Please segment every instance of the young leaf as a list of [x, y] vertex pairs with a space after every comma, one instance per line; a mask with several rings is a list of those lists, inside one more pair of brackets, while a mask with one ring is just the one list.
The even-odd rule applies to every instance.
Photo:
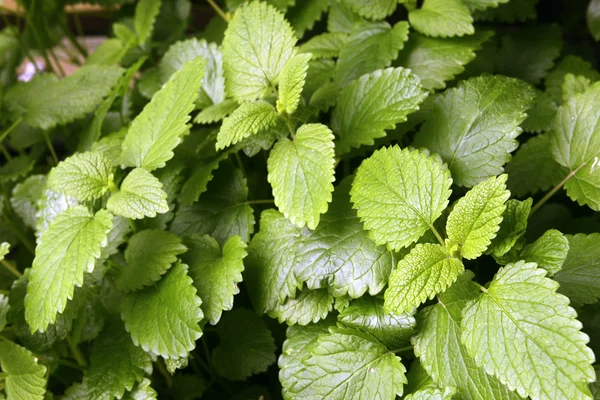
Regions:
[[131, 391], [125, 393], [121, 400], [157, 400], [158, 396], [157, 392], [150, 386], [151, 382], [149, 378], [144, 378], [139, 382], [137, 383]]
[[229, 24], [223, 40], [223, 50], [224, 68], [227, 93], [239, 102], [252, 101], [265, 96], [270, 89], [276, 85], [280, 73], [285, 65], [294, 53], [294, 49], [297, 39], [292, 28], [279, 11], [263, 2], [252, 2], [238, 8]]
[[431, 101], [431, 110], [427, 119], [421, 127], [413, 146], [427, 148], [431, 151], [439, 154], [448, 165], [455, 183], [461, 186], [471, 187], [488, 178], [502, 173], [502, 166], [510, 160], [510, 152], [517, 148], [518, 143], [515, 139], [522, 131], [519, 126], [526, 117], [525, 110], [531, 106], [534, 96], [533, 90], [525, 83], [517, 79], [500, 76], [483, 76], [460, 82], [456, 88], [449, 89]]
[[274, 108], [268, 102], [262, 101], [258, 101], [245, 103], [233, 111], [231, 115], [225, 118], [217, 137], [216, 149], [219, 150], [239, 142], [243, 139], [274, 126], [278, 120], [278, 116]]
[[195, 235], [188, 238], [185, 242], [189, 250], [181, 259], [189, 266], [189, 275], [193, 279], [194, 285], [198, 291], [198, 295], [202, 300], [202, 309], [205, 317], [211, 325], [215, 325], [220, 321], [222, 311], [232, 310], [235, 295], [239, 293], [238, 283], [242, 281], [242, 273], [244, 269], [243, 259], [247, 256], [246, 245], [239, 236], [233, 236], [227, 240], [222, 249], [214, 238], [208, 235]]
[[187, 251], [187, 247], [183, 245], [181, 239], [173, 233], [159, 230], [144, 230], [135, 234], [129, 239], [127, 247], [124, 253], [125, 260], [127, 264], [120, 270], [115, 280], [117, 287], [123, 291], [129, 291], [141, 289], [142, 287], [150, 285], [159, 280], [164, 273], [170, 268], [173, 263], [177, 261], [177, 256]]
[[449, 246], [458, 245], [461, 256], [467, 259], [475, 259], [482, 255], [496, 235], [503, 217], [502, 216], [506, 208], [506, 202], [510, 196], [510, 192], [506, 188], [507, 175], [502, 175], [498, 177], [492, 177], [476, 185], [462, 198], [456, 203], [447, 220], [446, 229], [449, 241]]
[[334, 152], [333, 135], [326, 125], [319, 124], [305, 124], [298, 129], [293, 140], [281, 138], [273, 148], [268, 159], [268, 180], [273, 188], [273, 194], [276, 204], [283, 214], [299, 227], [306, 225], [311, 229], [315, 229], [319, 222], [321, 214], [327, 211], [333, 190], [334, 172]]
[[104, 97], [108, 95], [111, 89], [119, 80], [122, 70], [116, 66], [89, 65], [80, 68], [72, 75], [61, 80], [56, 79], [50, 75], [40, 75], [28, 82], [16, 85], [9, 89], [4, 97], [5, 103], [13, 113], [23, 116], [24, 122], [32, 127], [40, 128], [46, 130], [59, 125], [63, 125], [83, 117], [87, 114], [94, 111]]
[[568, 398], [590, 398], [590, 393], [587, 384], [595, 380], [595, 373], [591, 365], [594, 360], [593, 352], [585, 345], [589, 340], [588, 336], [581, 332], [581, 323], [576, 320], [576, 312], [569, 306], [567, 297], [556, 293], [559, 284], [545, 277], [546, 271], [533, 264], [520, 261], [515, 264], [510, 264], [500, 269], [489, 286], [478, 298], [471, 301], [465, 307], [461, 324], [462, 334], [461, 340], [477, 364], [496, 376], [499, 380], [524, 397], [552, 399], [563, 397]]
[[397, 395], [403, 395], [403, 386], [406, 382], [405, 368], [398, 357], [372, 336], [362, 332], [345, 328], [330, 328], [330, 333], [321, 335], [305, 350], [308, 354], [302, 360], [305, 369], [296, 372], [303, 377], [295, 378], [301, 382], [304, 377], [307, 381], [306, 385], [299, 384], [288, 388], [293, 399], [302, 399], [327, 398], [333, 400], [345, 400], [350, 392], [354, 398], [385, 399], [392, 399]]
[[169, 211], [167, 200], [167, 195], [162, 189], [162, 184], [158, 179], [145, 169], [141, 168], [135, 168], [126, 177], [121, 184], [119, 191], [113, 194], [109, 199], [107, 203], [107, 209], [117, 215], [133, 219], [140, 219], [146, 217], [154, 218], [157, 213], [165, 213]]
[[160, 10], [162, 1], [160, 0], [140, 0], [136, 5], [134, 21], [134, 25], [138, 38], [138, 42], [143, 45], [151, 36], [155, 22]]
[[326, 58], [338, 57], [342, 49], [344, 48], [348, 41], [348, 35], [344, 33], [333, 33], [327, 32], [313, 37], [298, 47], [298, 51], [301, 53], [311, 53], [312, 58], [313, 60], [317, 59]]
[[592, 82], [587, 77], [580, 75], [576, 76], [570, 73], [567, 73], [564, 78], [563, 82], [561, 85], [563, 100], [562, 102], [565, 103], [572, 97], [576, 95], [584, 92], [590, 87]]
[[277, 102], [277, 110], [280, 114], [284, 111], [288, 114], [292, 114], [296, 111], [305, 82], [309, 62], [311, 58], [311, 54], [298, 54], [289, 59], [280, 73], [279, 82], [279, 98]]
[[367, 0], [343, 0], [342, 2], [350, 8], [356, 13], [361, 16], [370, 19], [379, 20], [383, 19], [393, 13], [396, 8], [398, 3], [405, 1], [389, 0], [381, 0], [374, 2]]
[[532, 205], [532, 198], [522, 201], [512, 199], [506, 202], [506, 209], [502, 216], [502, 220], [496, 235], [487, 249], [485, 254], [493, 254], [494, 257], [501, 257], [511, 250], [519, 238], [525, 233], [527, 226], [527, 221]]
[[[519, 253], [519, 259], [529, 262], [535, 262], [538, 266], [547, 270], [550, 277], [560, 271], [568, 255], [570, 245], [568, 239], [557, 230], [552, 229], [547, 231], [539, 238], [534, 242], [524, 247]], [[560, 292], [565, 289], [561, 287]]]
[[600, 73], [594, 69], [590, 63], [578, 57], [569, 54], [568, 56], [564, 57], [548, 75], [545, 81], [547, 92], [551, 95], [554, 102], [560, 105], [563, 99], [562, 87], [566, 74], [570, 73], [576, 76], [582, 76], [589, 79], [592, 83], [600, 79]]
[[130, 293], [123, 297], [122, 310], [122, 316], [127, 330], [131, 335], [133, 342], [145, 350], [166, 358], [177, 358], [187, 356], [187, 353], [195, 348], [195, 342], [202, 334], [199, 323], [203, 316], [200, 306], [202, 302], [197, 295], [191, 279], [187, 274], [187, 266], [178, 262], [159, 282], [152, 286]]
[[9, 400], [18, 400], [22, 399], [33, 400], [41, 400], [45, 398], [46, 390], [46, 367], [37, 363], [37, 358], [27, 349], [9, 341], [4, 338], [0, 338], [0, 366], [2, 367], [5, 390]]
[[464, 266], [460, 260], [451, 256], [446, 252], [445, 248], [438, 244], [417, 244], [398, 264], [397, 268], [391, 274], [388, 288], [385, 293], [385, 300], [384, 307], [387, 312], [404, 313], [409, 312], [422, 303], [448, 288], [464, 270]]
[[243, 380], [254, 374], [266, 371], [269, 366], [275, 362], [275, 346], [273, 338], [269, 329], [263, 320], [247, 309], [238, 309], [225, 313], [221, 321], [217, 326], [217, 331], [220, 341], [219, 345], [212, 352], [212, 362], [218, 374], [232, 380]]
[[24, 181], [18, 184], [14, 187], [10, 201], [12, 207], [15, 212], [23, 221], [28, 226], [35, 229], [38, 218], [38, 203], [43, 194], [46, 184], [46, 176], [42, 175], [31, 175]]
[[374, 140], [385, 136], [385, 130], [395, 128], [396, 124], [407, 120], [407, 115], [418, 110], [420, 104], [427, 95], [425, 91], [420, 85], [418, 77], [409, 70], [401, 68], [389, 68], [384, 70], [379, 70], [355, 80], [343, 89], [337, 101], [337, 105], [333, 110], [331, 126], [333, 131], [340, 137], [336, 145], [336, 155], [344, 154], [350, 151], [352, 147], [358, 147], [362, 145], [374, 145]]
[[447, 206], [452, 182], [448, 169], [436, 159], [418, 151], [412, 151], [395, 146], [375, 151], [371, 157], [363, 161], [357, 172], [350, 194], [358, 215], [376, 244], [387, 244], [390, 249], [397, 250], [406, 247], [416, 241], [428, 230], [432, 228], [435, 221]]
[[305, 325], [325, 319], [333, 307], [334, 297], [328, 291], [328, 289], [320, 289], [312, 290], [305, 288], [294, 298], [289, 298], [283, 303], [277, 305], [274, 310], [268, 312], [268, 315], [273, 318], [277, 318], [280, 323], [287, 322], [288, 325]]
[[196, 116], [193, 121], [196, 124], [210, 124], [215, 122], [219, 122], [236, 110], [240, 106], [235, 100], [227, 99], [220, 103], [212, 105], [205, 108], [200, 112]]
[[467, 6], [460, 0], [425, 0], [420, 9], [410, 11], [408, 17], [413, 28], [419, 32], [429, 36], [439, 36], [444, 37], [470, 35], [474, 33], [473, 20]]
[[600, 298], [600, 233], [594, 233], [589, 235], [579, 234], [573, 236], [567, 235], [569, 244], [568, 253], [560, 270], [554, 274], [554, 278], [560, 285], [558, 291], [563, 294], [569, 297], [573, 303], [577, 305], [584, 304], [592, 304], [597, 302]]
[[113, 183], [113, 176], [114, 168], [111, 162], [100, 153], [87, 152], [85, 153], [77, 153], [61, 162], [56, 167], [52, 169], [48, 176], [48, 186], [55, 191], [71, 196], [80, 201], [87, 201], [94, 200], [101, 197], [110, 187]]
[[556, 161], [563, 166], [569, 168], [571, 177], [564, 186], [569, 196], [581, 205], [587, 205], [595, 211], [600, 211], [600, 168], [598, 168], [598, 162], [600, 155], [600, 125], [598, 121], [600, 117], [600, 110], [595, 106], [600, 100], [600, 81], [583, 93], [572, 98], [564, 105], [560, 107], [553, 123], [553, 128], [550, 134], [552, 153]]
[[107, 244], [107, 235], [112, 227], [112, 215], [105, 210], [100, 210], [94, 215], [82, 206], [74, 206], [56, 217], [41, 237], [37, 247], [27, 288], [27, 296], [25, 300], [25, 316], [32, 332], [39, 330], [43, 332], [48, 326], [56, 320], [56, 314], [64, 312], [68, 299], [72, 299], [75, 286], [82, 286], [84, 273], [93, 271], [95, 260], [101, 255], [100, 250]]
[[173, 157], [173, 150], [180, 142], [182, 137], [188, 130], [189, 113], [193, 110], [204, 73], [205, 61], [200, 57], [184, 64], [171, 78], [152, 98], [142, 111], [133, 121], [122, 144], [123, 152], [121, 156], [121, 163], [125, 166], [141, 167], [151, 171], [155, 169], [164, 167], [166, 162]]
[[[423, 309], [417, 316], [419, 331], [412, 339], [415, 353], [419, 358], [423, 367], [439, 387], [455, 387], [460, 398], [471, 400], [482, 400], [495, 399], [516, 400], [520, 398], [517, 394], [511, 391], [492, 375], [488, 375], [484, 369], [477, 366], [460, 340], [462, 332], [460, 325], [462, 319], [461, 312], [466, 303], [477, 296], [477, 288], [471, 281], [474, 274], [470, 271], [466, 271], [447, 291], [438, 296], [437, 304]], [[409, 383], [411, 377], [409, 373]]]

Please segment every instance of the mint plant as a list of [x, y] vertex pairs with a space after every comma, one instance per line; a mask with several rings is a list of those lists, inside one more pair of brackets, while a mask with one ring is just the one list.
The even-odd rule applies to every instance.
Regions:
[[[0, 46], [0, 399], [280, 399], [599, 399], [600, 298], [600, 73], [597, 69], [600, 3], [526, 0], [207, 0], [95, 0], [110, 16], [108, 38], [90, 55], [69, 27], [68, 0], [21, 0], [18, 12], [0, 5], [4, 18]], [[64, 37], [78, 71], [66, 77], [56, 54]], [[18, 65], [42, 58], [31, 80], [18, 80]], [[214, 16], [202, 27], [193, 21], [195, 11]]]

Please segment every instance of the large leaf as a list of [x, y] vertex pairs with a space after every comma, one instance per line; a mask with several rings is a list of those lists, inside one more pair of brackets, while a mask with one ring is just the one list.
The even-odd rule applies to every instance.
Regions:
[[0, 366], [2, 367], [4, 383], [8, 400], [41, 400], [45, 398], [46, 390], [46, 367], [37, 363], [37, 358], [27, 349], [9, 341], [4, 338], [0, 338]]
[[[562, 233], [554, 229], [545, 232], [542, 236], [532, 243], [524, 247], [519, 254], [519, 259], [529, 262], [535, 262], [538, 266], [547, 270], [550, 277], [560, 271], [569, 253], [570, 247], [570, 242]], [[573, 254], [578, 254], [585, 257], [594, 251], [589, 252], [590, 248], [586, 246], [586, 250], [579, 252], [575, 249]], [[567, 290], [568, 284], [562, 284], [558, 292], [565, 293]], [[586, 278], [582, 278], [586, 285], [590, 283]], [[588, 293], [594, 293], [596, 289], [591, 289]], [[583, 291], [578, 290], [575, 295], [576, 296]], [[571, 302], [576, 302], [572, 297]], [[600, 266], [600, 262], [596, 265]], [[589, 243], [593, 247], [593, 244]]]
[[119, 191], [113, 194], [107, 202], [107, 209], [117, 215], [133, 219], [140, 219], [146, 217], [155, 217], [157, 213], [165, 213], [169, 211], [167, 200], [167, 195], [162, 189], [162, 183], [151, 173], [142, 168], [135, 168], [126, 177], [121, 184]]
[[568, 298], [557, 293], [558, 283], [545, 277], [546, 271], [531, 263], [521, 261], [501, 268], [487, 289], [476, 299], [469, 302], [463, 310], [462, 331], [462, 342], [478, 366], [482, 366], [510, 388], [515, 389], [522, 396], [544, 399], [566, 398], [573, 399], [590, 398], [588, 384], [596, 379], [592, 365], [595, 354], [585, 345], [589, 340], [588, 336], [581, 332], [581, 323], [576, 320], [577, 313], [569, 306]]
[[37, 247], [27, 288], [27, 296], [25, 300], [25, 317], [30, 326], [32, 332], [39, 330], [44, 331], [50, 323], [55, 321], [57, 313], [62, 313], [67, 305], [67, 300], [72, 298], [75, 286], [82, 286], [84, 273], [93, 271], [96, 258], [100, 257], [100, 251], [107, 243], [107, 235], [112, 227], [112, 215], [105, 210], [101, 210], [94, 215], [82, 206], [74, 206], [56, 217], [41, 237]]

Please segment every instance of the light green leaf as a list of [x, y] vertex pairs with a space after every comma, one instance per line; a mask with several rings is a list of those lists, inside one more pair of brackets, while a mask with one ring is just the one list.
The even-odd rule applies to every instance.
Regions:
[[289, 59], [280, 73], [278, 90], [279, 98], [277, 101], [277, 110], [281, 115], [284, 111], [288, 114], [293, 114], [297, 109], [305, 82], [309, 62], [311, 58], [311, 54], [298, 54]]
[[311, 38], [300, 46], [297, 50], [301, 53], [311, 53], [313, 59], [338, 57], [342, 49], [344, 48], [348, 41], [348, 35], [344, 33], [332, 33], [326, 32]]
[[550, 135], [551, 148], [555, 160], [563, 166], [569, 168], [571, 177], [564, 186], [569, 196], [581, 205], [587, 205], [594, 210], [600, 211], [600, 168], [598, 168], [600, 153], [600, 109], [595, 106], [600, 100], [600, 81], [583, 93], [571, 98], [568, 102], [559, 108]]
[[300, 227], [306, 225], [311, 229], [315, 229], [319, 222], [321, 214], [327, 211], [333, 190], [334, 172], [334, 152], [333, 135], [326, 125], [319, 124], [305, 124], [298, 129], [293, 140], [285, 138], [280, 139], [273, 148], [268, 159], [268, 180], [272, 187], [275, 203], [282, 213], [296, 225]]
[[0, 338], [0, 366], [2, 367], [5, 389], [8, 400], [41, 400], [45, 398], [46, 390], [46, 367], [37, 363], [37, 358], [27, 349], [9, 341], [4, 338]]
[[523, 201], [513, 199], [506, 201], [506, 209], [503, 214], [499, 229], [496, 235], [492, 240], [490, 246], [486, 249], [486, 254], [493, 254], [494, 257], [501, 257], [511, 250], [519, 238], [525, 233], [527, 226], [527, 222], [532, 204], [532, 199], [528, 198], [527, 200]]
[[306, 32], [311, 30], [316, 22], [321, 19], [321, 15], [329, 8], [329, 2], [318, 0], [305, 0], [303, 1], [297, 1], [294, 7], [289, 10], [287, 14], [287, 18], [294, 29], [298, 37], [302, 38]]
[[55, 191], [68, 195], [80, 201], [87, 201], [94, 200], [103, 196], [113, 183], [113, 177], [114, 167], [110, 161], [100, 153], [88, 152], [83, 153], [77, 153], [59, 163], [57, 166], [52, 169], [48, 176], [48, 186]]
[[355, 26], [345, 45], [341, 50], [336, 67], [336, 81], [341, 87], [345, 87], [352, 81], [367, 73], [390, 66], [392, 61], [398, 57], [398, 52], [404, 47], [404, 43], [408, 38], [409, 24], [405, 21], [400, 21], [392, 27], [386, 22], [365, 22]]
[[296, 373], [308, 379], [307, 385], [298, 384], [290, 387], [289, 391], [293, 399], [304, 399], [325, 398], [333, 400], [358, 399], [392, 399], [403, 393], [403, 386], [406, 382], [405, 368], [398, 357], [372, 336], [362, 332], [345, 328], [330, 328], [330, 333], [321, 335], [305, 351], [306, 356], [301, 360], [305, 368]]
[[506, 206], [505, 204], [511, 194], [506, 188], [507, 174], [498, 177], [492, 177], [476, 185], [463, 197], [456, 203], [447, 220], [446, 229], [450, 247], [458, 245], [461, 256], [467, 259], [476, 259], [487, 249], [499, 228]]
[[223, 53], [226, 88], [227, 93], [239, 102], [252, 101], [265, 96], [269, 90], [277, 84], [278, 77], [283, 68], [294, 53], [294, 46], [297, 40], [293, 30], [282, 14], [273, 7], [262, 2], [252, 2], [237, 9], [227, 28], [223, 42]]
[[521, 125], [524, 130], [528, 132], [532, 132], [536, 133], [545, 132], [549, 130], [557, 110], [557, 106], [552, 99], [548, 92], [542, 92], [536, 89], [536, 95], [535, 102], [528, 112], [528, 117]]
[[374, 1], [366, 0], [342, 0], [342, 2], [356, 13], [361, 16], [369, 19], [380, 20], [392, 14], [396, 8], [398, 3], [405, 1], [391, 0], [378, 0]]
[[100, 249], [107, 244], [107, 235], [112, 227], [112, 215], [105, 210], [100, 210], [94, 215], [82, 206], [74, 206], [56, 217], [41, 237], [37, 247], [27, 288], [27, 296], [25, 300], [25, 317], [30, 326], [32, 333], [38, 330], [45, 331], [49, 324], [56, 320], [56, 314], [64, 311], [67, 304], [67, 300], [72, 298], [75, 286], [82, 286], [84, 272], [92, 272], [96, 259], [101, 255]]
[[109, 38], [102, 42], [88, 57], [85, 61], [85, 65], [115, 65], [119, 64], [128, 49], [120, 39], [116, 38]]
[[563, 103], [565, 103], [572, 97], [578, 94], [585, 92], [591, 85], [590, 79], [584, 76], [580, 75], [576, 76], [568, 72], [565, 76], [561, 87], [563, 99]]
[[427, 95], [425, 90], [421, 87], [418, 77], [409, 70], [401, 68], [389, 68], [384, 70], [379, 70], [355, 80], [343, 89], [337, 101], [337, 105], [333, 110], [331, 126], [333, 131], [340, 137], [336, 145], [336, 155], [344, 154], [350, 151], [352, 147], [358, 147], [362, 145], [374, 145], [374, 139], [386, 136], [385, 130], [395, 128], [396, 124], [406, 121], [408, 115], [418, 110], [420, 104]]
[[159, 230], [143, 230], [135, 234], [129, 239], [127, 247], [124, 253], [125, 260], [127, 264], [121, 269], [116, 277], [115, 281], [118, 288], [123, 291], [128, 291], [137, 290], [152, 284], [160, 279], [162, 275], [166, 273], [173, 263], [177, 261], [177, 256], [187, 251], [187, 247], [183, 245], [181, 239], [173, 233]]
[[28, 227], [35, 228], [38, 218], [38, 203], [43, 194], [46, 184], [46, 177], [43, 175], [32, 175], [25, 180], [14, 187], [10, 201], [12, 208]]
[[5, 257], [10, 251], [10, 244], [6, 242], [4, 242], [0, 244], [0, 260], [3, 260]]
[[415, 242], [428, 230], [432, 228], [433, 224], [447, 206], [452, 182], [448, 169], [436, 159], [418, 151], [412, 151], [395, 146], [377, 150], [367, 159], [363, 161], [357, 172], [351, 191], [351, 198], [358, 215], [376, 244], [387, 244], [392, 250], [398, 250]]
[[47, 229], [54, 218], [68, 209], [78, 204], [77, 200], [65, 195], [58, 193], [46, 188], [38, 203], [38, 218], [36, 226], [36, 236], [38, 240]]
[[452, 387], [446, 387], [442, 389], [435, 387], [429, 387], [412, 393], [404, 398], [407, 400], [449, 400], [453, 398], [456, 393], [456, 389]]
[[215, 122], [219, 122], [229, 115], [239, 107], [238, 103], [235, 100], [227, 99], [220, 103], [212, 105], [205, 108], [200, 112], [196, 116], [193, 121], [196, 124], [210, 124]]
[[160, 10], [162, 1], [160, 0], [140, 0], [136, 6], [134, 20], [134, 27], [137, 34], [139, 43], [143, 44], [151, 37], [155, 22]]
[[581, 76], [588, 79], [592, 82], [594, 82], [600, 79], [600, 73], [594, 69], [590, 63], [578, 57], [571, 55], [565, 56], [548, 75], [545, 82], [547, 88], [547, 92], [551, 95], [555, 103], [561, 104], [563, 99], [562, 86], [566, 75], [570, 73], [576, 76]]
[[147, 352], [151, 352], [164, 358], [178, 358], [186, 356], [188, 352], [195, 348], [195, 342], [202, 334], [199, 323], [203, 316], [200, 306], [202, 302], [197, 295], [191, 279], [187, 274], [187, 266], [179, 262], [155, 285], [130, 293], [122, 298], [122, 315], [126, 328], [135, 344], [141, 347]]
[[427, 307], [417, 314], [418, 334], [412, 338], [415, 353], [419, 358], [422, 366], [432, 378], [436, 385], [440, 387], [456, 387], [458, 398], [469, 400], [516, 400], [520, 398], [516, 393], [512, 392], [497, 379], [476, 365], [475, 361], [470, 357], [465, 347], [460, 341], [462, 331], [460, 325], [462, 317], [461, 312], [466, 303], [478, 295], [477, 286], [470, 282], [474, 274], [470, 271], [466, 271], [447, 291], [438, 296], [437, 304]]
[[219, 150], [239, 142], [243, 139], [274, 126], [278, 120], [278, 115], [273, 107], [265, 101], [259, 101], [244, 103], [239, 107], [233, 111], [231, 115], [225, 118], [217, 137], [216, 149]]
[[496, 8], [501, 4], [505, 4], [510, 0], [462, 0], [469, 8], [472, 11], [479, 10], [483, 10], [487, 8]]
[[455, 183], [461, 186], [471, 187], [488, 178], [502, 173], [504, 164], [510, 160], [510, 153], [519, 146], [516, 138], [522, 131], [519, 126], [526, 118], [525, 110], [533, 104], [534, 93], [530, 86], [519, 80], [500, 76], [482, 76], [460, 82], [456, 88], [449, 89], [429, 103], [431, 107], [427, 120], [423, 123], [413, 145], [417, 147], [425, 147], [441, 156], [448, 165]]
[[589, 4], [587, 9], [586, 16], [587, 25], [591, 35], [596, 41], [600, 41], [600, 1], [596, 0], [590, 0]]
[[327, 289], [320, 289], [312, 290], [305, 288], [294, 298], [288, 298], [285, 302], [277, 305], [274, 310], [268, 312], [268, 315], [273, 318], [277, 318], [280, 323], [286, 322], [289, 325], [305, 325], [325, 319], [333, 307], [334, 297], [329, 293]]
[[592, 304], [597, 302], [600, 298], [600, 233], [594, 233], [589, 235], [579, 234], [574, 236], [566, 235], [569, 245], [568, 254], [560, 270], [554, 274], [554, 278], [560, 285], [559, 292], [569, 297], [572, 303], [577, 305], [584, 304]]
[[201, 58], [197, 58], [184, 64], [156, 94], [133, 121], [128, 131], [122, 146], [123, 150], [121, 161], [124, 166], [142, 167], [150, 171], [164, 167], [166, 162], [173, 157], [173, 150], [181, 141], [181, 137], [186, 134], [189, 128], [187, 124], [190, 118], [189, 114], [194, 108], [204, 71], [205, 61]]
[[217, 326], [217, 331], [220, 341], [219, 345], [213, 350], [212, 357], [213, 366], [218, 374], [231, 380], [243, 380], [252, 375], [266, 371], [268, 367], [276, 361], [275, 354], [276, 349], [272, 335], [265, 322], [248, 309], [237, 309], [225, 313], [221, 321]]
[[220, 321], [222, 311], [232, 310], [235, 295], [239, 293], [238, 283], [242, 282], [242, 273], [244, 269], [243, 259], [247, 256], [246, 245], [239, 236], [232, 236], [225, 243], [222, 249], [214, 238], [208, 235], [201, 235], [195, 234], [184, 241], [190, 250], [181, 258], [189, 267], [189, 274], [192, 279], [202, 301], [202, 309], [205, 317], [211, 325], [215, 325]]
[[149, 378], [144, 378], [139, 382], [137, 383], [132, 390], [124, 394], [122, 400], [155, 400], [158, 398], [158, 394], [156, 392], [151, 386], [151, 382]]
[[419, 32], [429, 36], [442, 37], [470, 35], [474, 33], [473, 20], [467, 6], [460, 0], [425, 0], [420, 9], [410, 11], [408, 16], [411, 26]]
[[465, 269], [460, 260], [447, 254], [445, 248], [438, 244], [417, 244], [398, 264], [397, 268], [391, 274], [388, 288], [385, 293], [384, 309], [389, 312], [404, 313], [409, 312], [422, 303], [447, 289]]
[[364, 19], [354, 12], [341, 1], [332, 1], [327, 22], [327, 31], [335, 33], [343, 33], [350, 34], [356, 24], [364, 22]]
[[363, 297], [354, 301], [339, 314], [338, 321], [346, 327], [359, 330], [371, 334], [390, 349], [399, 348], [405, 346], [409, 343], [410, 338], [414, 333], [414, 329], [416, 324], [415, 319], [411, 314], [401, 314], [385, 312], [382, 299], [371, 297]]
[[400, 53], [394, 64], [409, 69], [420, 78], [421, 83], [427, 90], [442, 89], [446, 87], [446, 82], [452, 80], [465, 70], [464, 66], [475, 59], [475, 51], [480, 50], [483, 43], [492, 36], [492, 31], [478, 31], [473, 35], [457, 38], [438, 38], [425, 36], [417, 33], [412, 33], [405, 47]]
[[[547, 270], [550, 277], [560, 271], [569, 253], [569, 240], [557, 230], [552, 229], [547, 231], [539, 238], [534, 242], [524, 247], [519, 254], [519, 259], [529, 262], [535, 262], [538, 266]], [[559, 291], [565, 290], [565, 288], [561, 288]]]
[[142, 168], [134, 168], [125, 178], [121, 184], [119, 191], [113, 194], [107, 202], [107, 209], [117, 215], [133, 219], [140, 219], [146, 217], [154, 218], [157, 213], [165, 213], [169, 211], [167, 200], [167, 195], [162, 189], [162, 183], [151, 173]]
[[90, 150], [93, 152], [102, 154], [103, 156], [111, 161], [113, 165], [119, 165], [121, 156], [122, 146], [123, 141], [127, 132], [127, 128], [123, 128], [118, 131], [102, 137], [101, 139], [96, 142], [92, 143]]
[[511, 389], [515, 389], [523, 397], [528, 396], [541, 399], [554, 399], [558, 398], [581, 399], [591, 397], [587, 383], [596, 380], [592, 365], [594, 354], [586, 345], [589, 340], [588, 336], [581, 332], [581, 323], [576, 320], [577, 313], [570, 307], [567, 297], [556, 293], [559, 284], [545, 277], [546, 271], [533, 264], [520, 261], [501, 268], [487, 289], [476, 299], [469, 302], [463, 311], [461, 340], [478, 366], [493, 374]]
[[63, 125], [83, 117], [89, 113], [94, 112], [104, 97], [108, 95], [111, 89], [118, 81], [122, 72], [121, 68], [114, 66], [88, 65], [80, 68], [72, 75], [60, 80], [51, 75], [40, 75], [28, 82], [15, 85], [5, 92], [4, 100], [12, 112], [23, 117], [26, 124], [46, 130], [59, 125]]

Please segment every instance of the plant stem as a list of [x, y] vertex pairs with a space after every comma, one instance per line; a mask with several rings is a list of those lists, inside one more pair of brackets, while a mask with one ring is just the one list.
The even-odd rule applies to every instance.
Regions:
[[12, 156], [10, 154], [2, 144], [0, 142], [0, 151], [8, 161], [12, 160]]
[[529, 218], [544, 205], [558, 190], [562, 188], [564, 184], [576, 174], [586, 163], [586, 162], [581, 163], [576, 169], [572, 171], [559, 183], [554, 187], [541, 199], [533, 206], [529, 214]]
[[2, 259], [1, 261], [0, 259], [0, 264], [1, 264], [16, 277], [19, 278], [22, 276], [22, 273], [15, 267], [6, 260]]
[[292, 139], [295, 143], [295, 130], [293, 124], [293, 123], [290, 117], [288, 115], [288, 119], [287, 117], [286, 120], [287, 125], [292, 137]]
[[432, 224], [430, 227], [431, 230], [434, 234], [438, 240], [441, 245], [444, 246], [446, 245], [442, 237]]
[[166, 367], [162, 358], [158, 358], [158, 359], [155, 363], [156, 366], [159, 373], [162, 375], [166, 382], [168, 387], [172, 387], [172, 377], [166, 368]]
[[80, 367], [85, 368], [86, 368], [87, 364], [87, 363], [83, 355], [78, 347], [73, 341], [71, 337], [70, 333], [66, 335], [66, 340], [72, 355], [75, 360]]
[[48, 135], [47, 131], [44, 130], [43, 133], [44, 138], [47, 146], [50, 152], [53, 159], [55, 165], [57, 165], [59, 162], [57, 155], [50, 139]]
[[207, 0], [208, 4], [212, 7], [214, 11], [218, 14], [228, 23], [230, 22], [230, 19], [228, 15], [212, 0]]
[[267, 200], [251, 200], [240, 204], [254, 205], [252, 204], [272, 204], [274, 203], [274, 199], [269, 199]]
[[127, 219], [130, 227], [133, 233], [137, 233], [137, 228], [133, 219], [129, 219], [129, 218]]
[[8, 128], [1, 134], [0, 135], [0, 145], [6, 137], [23, 121], [23, 117], [21, 116]]
[[246, 175], [245, 168], [244, 168], [242, 160], [238, 152], [236, 152], [235, 155], [236, 161], [238, 164], [243, 176], [246, 177]]
[[412, 348], [414, 347], [409, 345], [404, 347], [392, 350], [392, 351], [390, 352], [395, 354], [410, 350], [414, 349]]

